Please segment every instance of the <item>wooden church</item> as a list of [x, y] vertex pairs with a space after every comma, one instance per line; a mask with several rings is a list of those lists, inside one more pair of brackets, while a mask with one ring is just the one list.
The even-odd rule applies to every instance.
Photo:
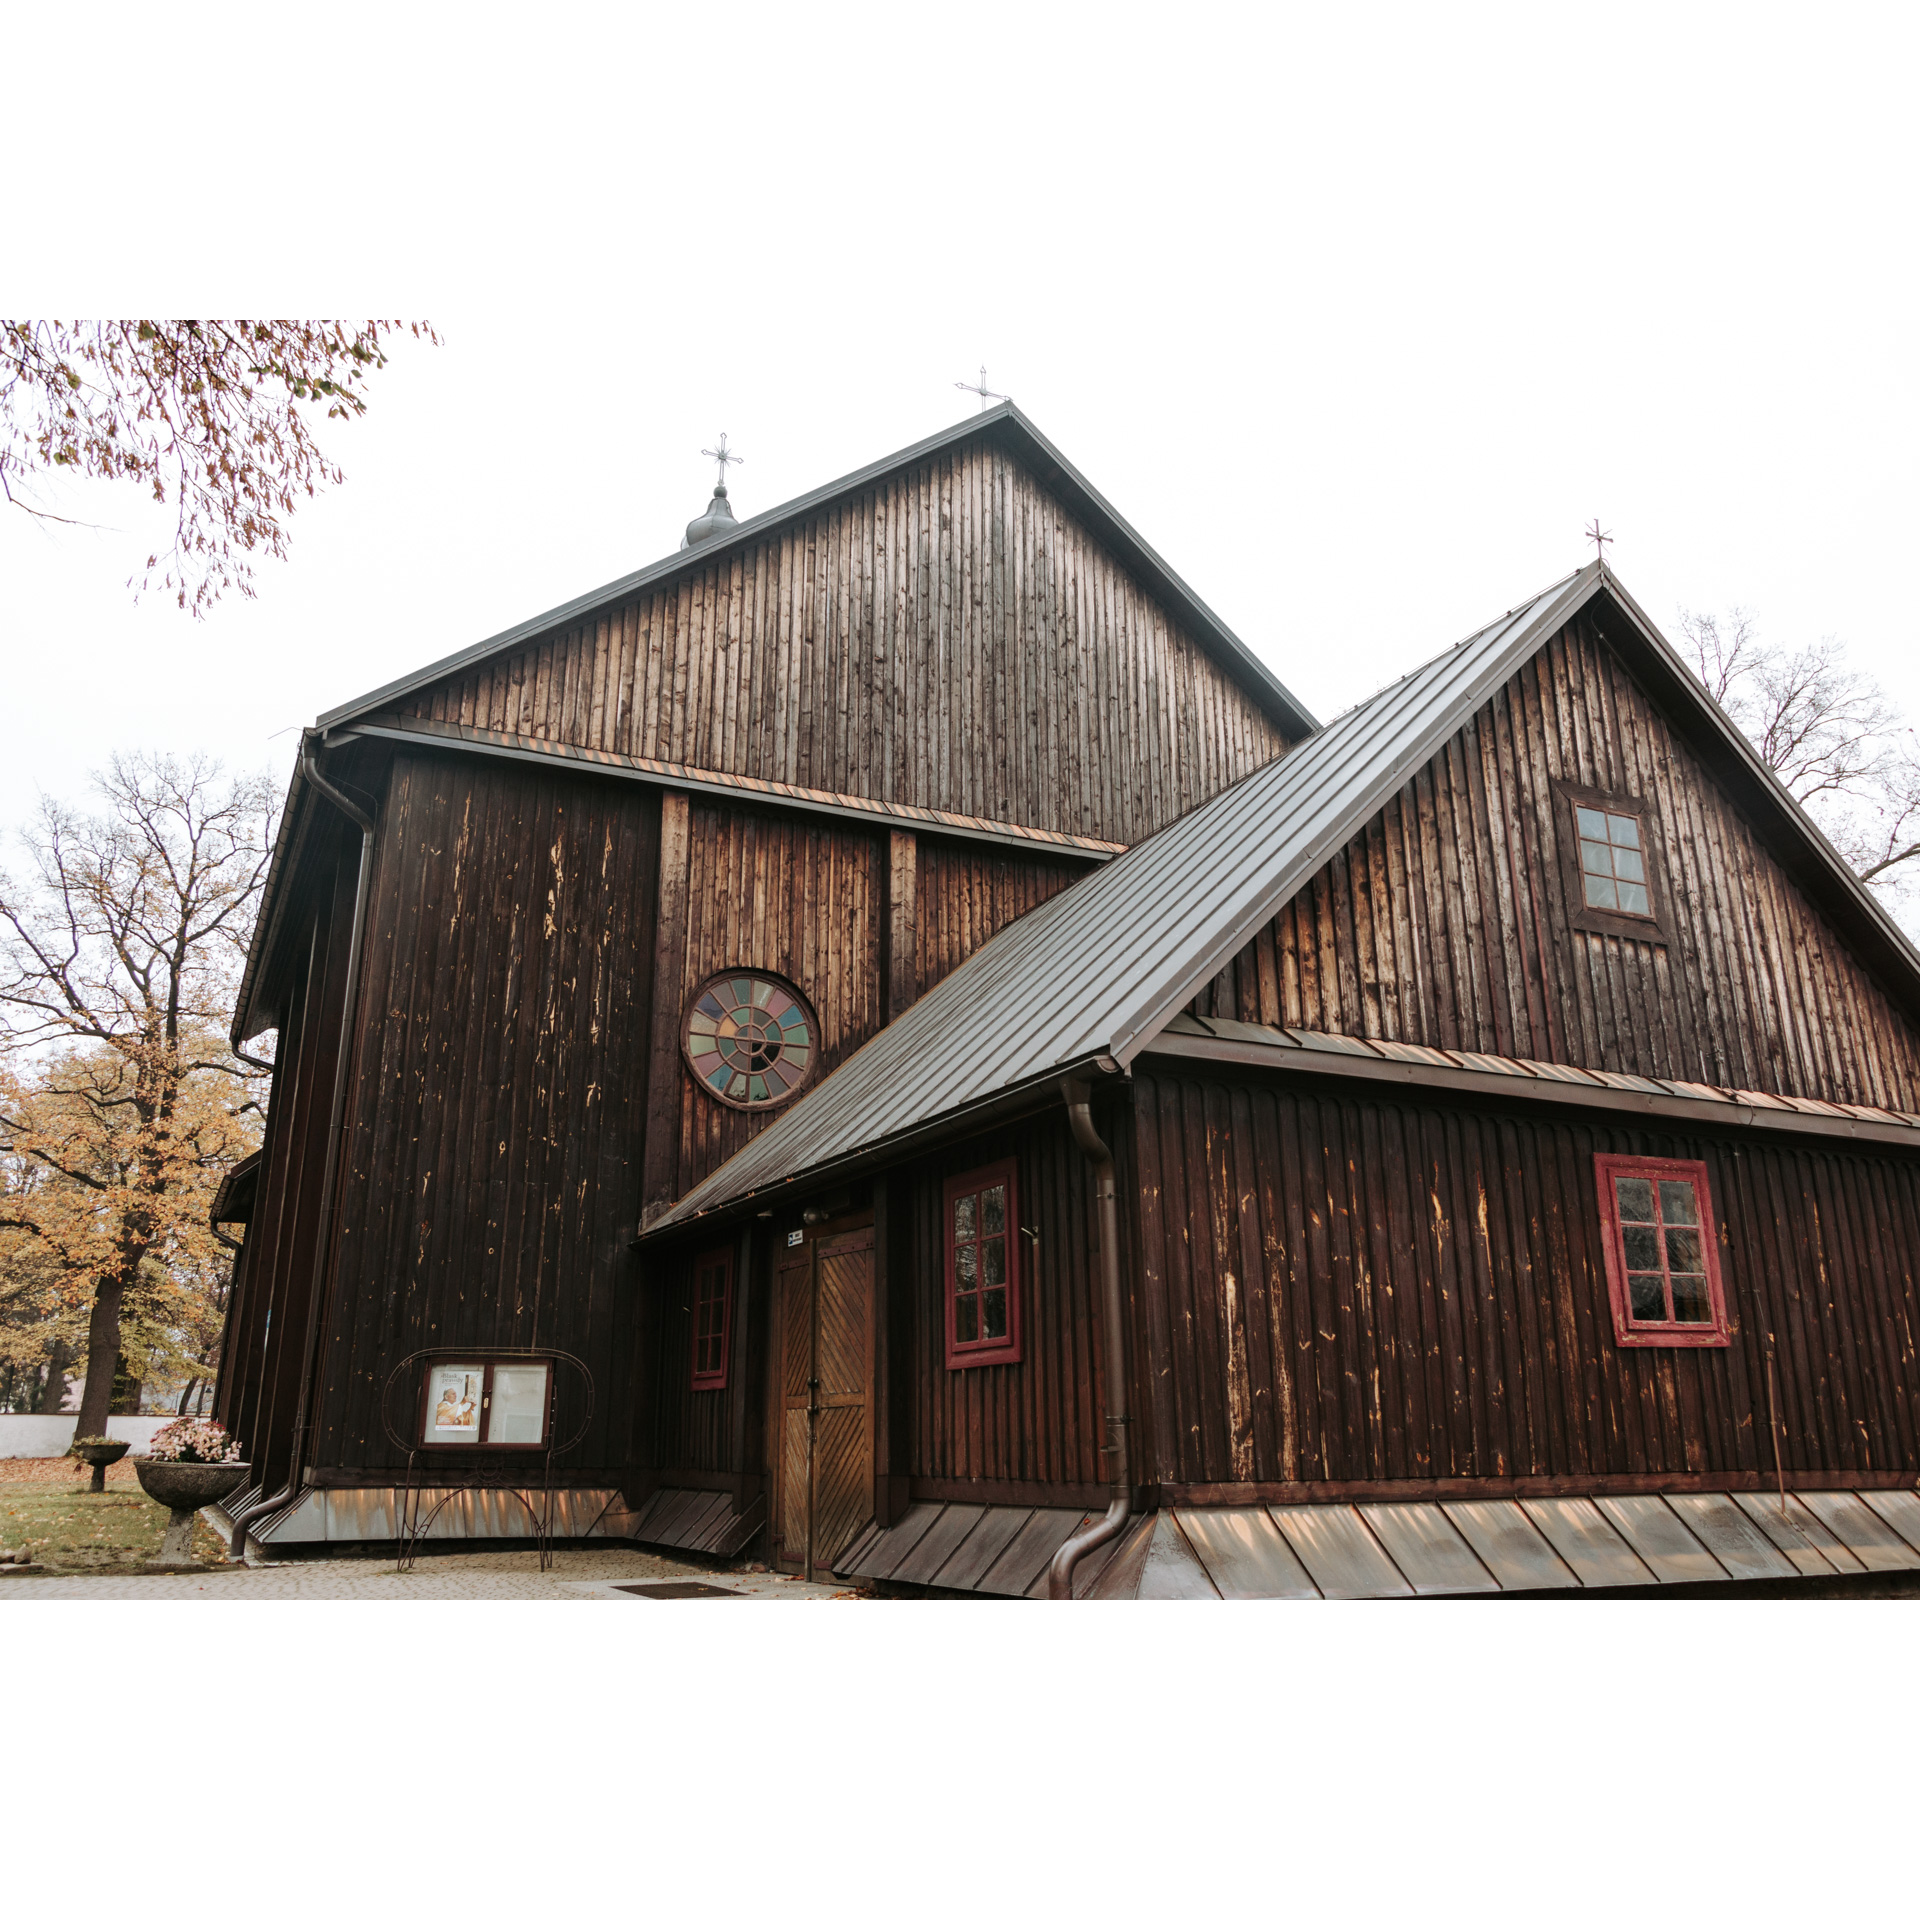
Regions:
[[217, 1404], [256, 1470], [229, 1510], [237, 1553], [480, 1538], [625, 1540], [906, 1593], [1117, 1598], [1844, 1590], [1920, 1571], [1920, 960], [1600, 562], [1573, 574], [1322, 726], [1010, 403], [740, 524], [724, 486], [673, 557], [333, 710], [305, 735], [232, 1037], [278, 1036], [267, 1139], [214, 1210], [242, 1231]]

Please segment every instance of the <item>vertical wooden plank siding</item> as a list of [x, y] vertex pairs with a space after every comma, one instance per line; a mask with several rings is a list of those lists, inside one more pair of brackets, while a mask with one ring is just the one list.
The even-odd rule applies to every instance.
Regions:
[[[1585, 621], [1577, 621], [1534, 656], [1195, 1000], [1195, 1012], [1787, 1094], [1920, 1110], [1920, 1036], [1799, 889], [1621, 662]], [[1559, 852], [1571, 828], [1551, 783], [1556, 777], [1650, 801], [1673, 937], [1670, 945], [1578, 931], [1571, 927]], [[1270, 945], [1277, 985], [1269, 998], [1262, 985]]]
[[975, 444], [836, 503], [686, 577], [410, 696], [401, 711], [586, 746], [1130, 842], [1148, 834], [1282, 751], [1287, 741], [1244, 691], [1126, 575], [1102, 546], [1005, 453]]
[[810, 817], [719, 807], [695, 800], [690, 807], [690, 858], [685, 903], [686, 927], [678, 981], [663, 982], [657, 1015], [670, 1032], [677, 1113], [674, 1193], [688, 1191], [784, 1109], [751, 1111], [724, 1105], [700, 1089], [679, 1053], [680, 1022], [690, 998], [710, 975], [729, 967], [762, 968], [794, 984], [815, 1012], [821, 1053], [818, 1072], [828, 1072], [884, 1024], [886, 988], [880, 969], [882, 925], [887, 909], [884, 841], [876, 834], [844, 830]]
[[347, 961], [347, 931], [357, 876], [358, 834], [323, 830], [302, 930], [307, 959], [284, 1031], [264, 1147], [266, 1160], [248, 1240], [243, 1289], [233, 1308], [241, 1321], [216, 1398], [216, 1410], [264, 1475], [285, 1477], [298, 1401], [308, 1313], [316, 1277], [316, 1238]]
[[336, 1305], [315, 1453], [320, 1465], [351, 1468], [396, 1466], [382, 1434], [378, 1398], [390, 1367], [410, 1350], [430, 1345], [563, 1347], [593, 1365], [598, 1402], [594, 1433], [566, 1465], [588, 1468], [623, 1464], [635, 1382], [621, 1358], [632, 1349], [631, 1236], [638, 1202], [659, 799], [635, 789], [429, 755], [397, 757], [384, 803], [361, 989], [361, 1039], [341, 1207]]
[[[919, 1478], [1088, 1484], [1102, 1480], [1105, 1349], [1098, 1302], [1097, 1239], [1090, 1181], [1063, 1117], [1049, 1115], [983, 1136], [934, 1161], [916, 1163], [894, 1187], [910, 1211], [902, 1237], [910, 1251], [904, 1283], [895, 1290], [890, 1337], [901, 1349], [896, 1372], [907, 1397], [907, 1471]], [[1021, 1226], [1039, 1238], [1021, 1237], [1025, 1357], [1016, 1363], [948, 1371], [945, 1363], [943, 1185], [950, 1173], [1006, 1157], [1016, 1159]], [[1122, 1161], [1122, 1191], [1126, 1189], [1128, 1148], [1122, 1109], [1098, 1116]]]
[[919, 848], [916, 878], [915, 943], [908, 961], [915, 999], [927, 992], [994, 934], [1084, 875], [1085, 869], [1068, 862], [998, 855], [977, 847], [922, 838]]
[[[1295, 1482], [1773, 1471], [1764, 1368], [1769, 1338], [1775, 1345], [1787, 1472], [1913, 1472], [1920, 1467], [1920, 1334], [1913, 1249], [1920, 1244], [1920, 1168], [1908, 1158], [1691, 1136], [1652, 1128], [1523, 1120], [1465, 1106], [1376, 1101], [1259, 1083], [1154, 1072], [1135, 1077], [1142, 1317], [1157, 1477], [1171, 1482]], [[1614, 1344], [1593, 1186], [1597, 1152], [1705, 1160], [1719, 1222], [1733, 1339], [1728, 1349], [1622, 1349]]]

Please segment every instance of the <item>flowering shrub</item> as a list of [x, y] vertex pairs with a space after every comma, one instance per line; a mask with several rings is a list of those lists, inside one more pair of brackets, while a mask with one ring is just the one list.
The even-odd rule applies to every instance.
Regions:
[[185, 1463], [215, 1463], [238, 1462], [242, 1457], [242, 1450], [218, 1421], [196, 1418], [181, 1418], [158, 1430], [149, 1443], [149, 1457], [155, 1460]]

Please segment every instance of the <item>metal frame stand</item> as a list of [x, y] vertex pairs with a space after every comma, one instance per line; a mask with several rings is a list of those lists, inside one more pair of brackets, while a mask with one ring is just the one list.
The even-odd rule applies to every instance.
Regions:
[[[512, 1458], [475, 1452], [446, 1459], [464, 1470], [455, 1484], [419, 1485], [422, 1449], [417, 1437], [397, 1429], [394, 1417], [396, 1386], [413, 1385], [407, 1404], [418, 1407], [420, 1374], [437, 1360], [465, 1358], [474, 1351], [471, 1345], [430, 1347], [410, 1353], [390, 1371], [381, 1396], [382, 1423], [391, 1446], [407, 1455], [407, 1469], [395, 1516], [397, 1571], [412, 1571], [417, 1563], [419, 1546], [446, 1505], [465, 1493], [479, 1491], [512, 1493], [531, 1518], [540, 1571], [552, 1570], [553, 1460], [578, 1446], [591, 1424], [596, 1403], [591, 1372], [576, 1356], [554, 1348], [511, 1349], [515, 1360], [544, 1360], [554, 1364], [554, 1379], [545, 1446], [538, 1451], [541, 1478], [536, 1488], [525, 1484], [530, 1450], [517, 1448]], [[581, 1403], [578, 1417], [564, 1439], [557, 1439], [562, 1378], [577, 1379]], [[437, 1468], [442, 1455], [437, 1449], [432, 1456]]]

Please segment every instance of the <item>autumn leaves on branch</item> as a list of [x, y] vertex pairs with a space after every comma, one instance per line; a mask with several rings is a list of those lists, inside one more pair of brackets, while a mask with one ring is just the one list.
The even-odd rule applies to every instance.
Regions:
[[135, 482], [173, 512], [171, 547], [151, 553], [132, 585], [172, 591], [181, 607], [199, 616], [229, 587], [253, 595], [253, 557], [286, 558], [289, 518], [300, 501], [344, 477], [315, 441], [305, 408], [345, 421], [366, 411], [365, 381], [386, 359], [385, 345], [396, 333], [436, 342], [429, 323], [396, 321], [19, 320], [0, 323], [0, 495], [49, 521], [63, 518], [46, 504], [42, 483], [54, 474]]

